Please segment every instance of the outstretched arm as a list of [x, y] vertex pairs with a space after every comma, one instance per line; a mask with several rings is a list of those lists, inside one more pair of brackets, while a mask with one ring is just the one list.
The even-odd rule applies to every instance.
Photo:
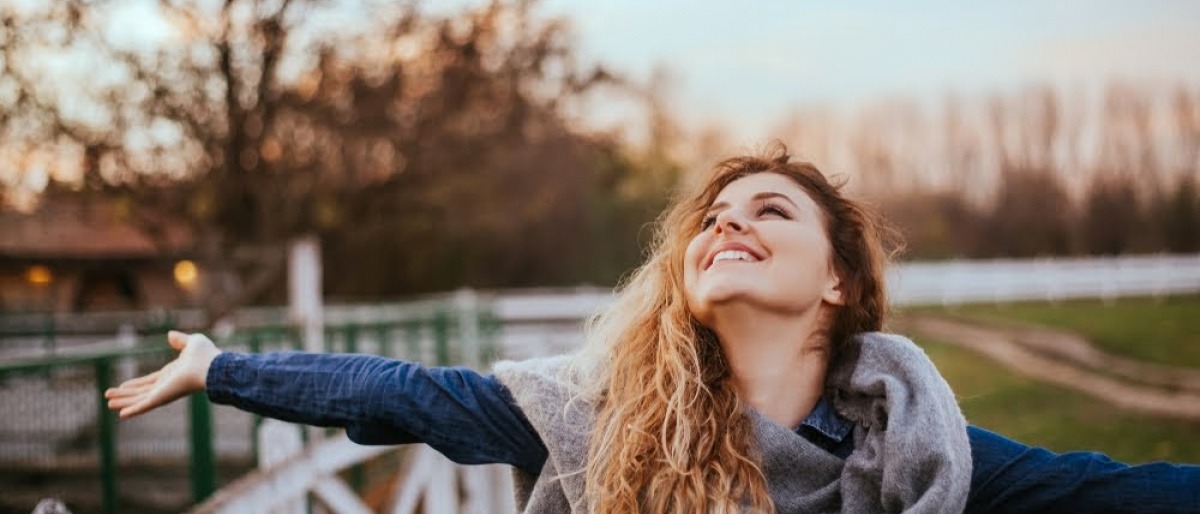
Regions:
[[1030, 447], [985, 430], [971, 426], [969, 430], [974, 462], [972, 487], [966, 513], [1068, 512], [1145, 513], [1200, 513], [1200, 466], [1157, 463], [1132, 466], [1114, 461], [1099, 453], [1083, 452], [1058, 454], [1039, 448]]
[[535, 474], [539, 472], [547, 454], [543, 444], [505, 390], [491, 375], [481, 375], [467, 368], [425, 367], [415, 363], [358, 354], [319, 354], [292, 352], [261, 354], [221, 353], [205, 336], [173, 333], [169, 338], [173, 347], [182, 350], [179, 358], [153, 374], [127, 382], [109, 392], [110, 407], [121, 410], [121, 417], [131, 417], [195, 391], [206, 390], [211, 401], [270, 417], [310, 425], [345, 427], [350, 438], [361, 444], [427, 443], [454, 461], [467, 464], [506, 463]]

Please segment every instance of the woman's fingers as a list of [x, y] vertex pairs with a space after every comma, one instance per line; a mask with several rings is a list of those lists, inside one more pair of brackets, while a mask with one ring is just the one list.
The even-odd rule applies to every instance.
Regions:
[[128, 397], [122, 397], [109, 399], [108, 404], [108, 408], [111, 410], [119, 410], [134, 404], [140, 401], [140, 397], [134, 396], [130, 396]]
[[110, 401], [124, 401], [132, 398], [136, 399], [150, 395], [153, 391], [155, 384], [147, 384], [142, 386], [117, 389], [110, 389], [105, 392], [105, 397]]
[[142, 389], [118, 396], [110, 398], [108, 403], [110, 409], [119, 409], [119, 416], [123, 419], [138, 415], [165, 403], [160, 397], [164, 395], [161, 390], [151, 387], [147, 387]]
[[118, 414], [121, 419], [127, 419], [143, 413], [150, 409], [150, 404], [146, 401], [142, 401], [130, 406], [122, 408], [121, 409]]
[[115, 404], [124, 403], [128, 403], [134, 401], [135, 395], [113, 395], [106, 398], [106, 399], [110, 409], [113, 408]]
[[[132, 394], [110, 398], [108, 401], [108, 407], [112, 410], [118, 410], [123, 419], [147, 410], [145, 407], [152, 402], [152, 395], [148, 392], [144, 391], [137, 394]], [[142, 407], [135, 411], [130, 409], [131, 406], [138, 406]]]
[[120, 384], [117, 388], [120, 389], [135, 387], [154, 382], [160, 377], [163, 372], [161, 369], [146, 375], [128, 380]]
[[111, 388], [105, 391], [105, 397], [110, 398], [117, 396], [124, 396], [148, 389], [156, 384], [162, 373], [162, 370], [141, 377], [135, 378], [122, 383], [115, 388]]
[[141, 386], [131, 387], [123, 387], [119, 389], [110, 389], [105, 392], [105, 397], [110, 399], [127, 397], [145, 394], [151, 391], [155, 384], [146, 384]]

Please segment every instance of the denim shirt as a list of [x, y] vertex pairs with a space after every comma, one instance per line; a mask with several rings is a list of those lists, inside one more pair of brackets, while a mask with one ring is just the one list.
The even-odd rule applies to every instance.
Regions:
[[[506, 463], [536, 476], [547, 458], [547, 449], [506, 390], [493, 376], [458, 367], [431, 367], [369, 355], [296, 353], [244, 354], [220, 353], [209, 369], [206, 386], [210, 401], [295, 423], [345, 428], [350, 439], [361, 444], [399, 444], [423, 442], [460, 464]], [[1093, 452], [1057, 454], [1043, 449], [1030, 447], [972, 425], [968, 429], [973, 461], [972, 478], [966, 513], [1063, 512], [1200, 513], [1200, 466], [1159, 463], [1129, 466]], [[842, 459], [853, 451], [853, 423], [840, 416], [823, 397], [795, 431], [810, 441]]]

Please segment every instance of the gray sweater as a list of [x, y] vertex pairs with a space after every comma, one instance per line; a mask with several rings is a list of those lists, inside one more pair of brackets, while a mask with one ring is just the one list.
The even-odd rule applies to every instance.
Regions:
[[[855, 423], [855, 451], [844, 461], [820, 448], [792, 430], [751, 411], [763, 460], [762, 469], [778, 513], [840, 512], [859, 513], [905, 512], [924, 513], [963, 512], [971, 478], [971, 456], [965, 421], [950, 389], [921, 349], [904, 337], [881, 333], [864, 333], [846, 342], [830, 365], [826, 389], [839, 413]], [[589, 434], [595, 407], [578, 399], [578, 378], [570, 375], [569, 356], [496, 363], [495, 375], [506, 386], [547, 447], [549, 456], [539, 476], [516, 472], [516, 494], [519, 507], [523, 513], [587, 513], [584, 478]]]

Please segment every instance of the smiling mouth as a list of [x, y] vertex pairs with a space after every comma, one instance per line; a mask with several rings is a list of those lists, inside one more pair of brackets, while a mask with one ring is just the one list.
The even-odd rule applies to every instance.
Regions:
[[726, 250], [717, 253], [708, 267], [708, 269], [722, 262], [757, 262], [761, 260], [752, 254], [746, 251], [736, 250]]

